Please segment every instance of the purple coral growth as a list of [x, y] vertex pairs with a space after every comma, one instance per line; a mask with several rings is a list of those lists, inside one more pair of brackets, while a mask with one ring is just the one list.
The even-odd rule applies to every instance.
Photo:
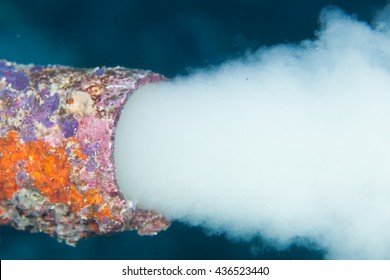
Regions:
[[98, 69], [94, 72], [95, 74], [100, 76], [104, 74], [105, 73], [105, 69], [104, 68], [100, 68]]
[[29, 79], [26, 74], [22, 73], [23, 72], [6, 71], [5, 70], [4, 75], [6, 78], [6, 82], [11, 84], [14, 89], [19, 91], [24, 90], [28, 85], [29, 87]]
[[20, 105], [24, 107], [22, 108], [25, 110], [31, 111], [35, 111], [38, 109], [39, 105], [39, 100], [35, 97], [37, 96], [33, 95], [26, 97], [26, 95], [22, 95], [22, 97]]
[[69, 138], [75, 136], [77, 132], [78, 128], [78, 123], [77, 121], [71, 113], [70, 115], [66, 116], [62, 122], [62, 131], [65, 138]]
[[96, 151], [101, 149], [101, 147], [99, 143], [88, 143], [90, 144], [86, 144], [83, 150], [83, 152], [87, 155], [91, 156], [91, 155], [95, 154]]
[[[58, 93], [55, 93], [55, 94], [51, 96], [49, 91], [49, 95], [42, 95], [42, 99], [44, 100], [44, 103], [40, 106], [35, 115], [36, 120], [42, 123], [47, 127], [51, 127], [55, 124], [49, 120], [50, 115], [52, 115], [55, 111], [58, 108], [60, 99]], [[43, 91], [42, 89], [41, 93], [41, 95]]]

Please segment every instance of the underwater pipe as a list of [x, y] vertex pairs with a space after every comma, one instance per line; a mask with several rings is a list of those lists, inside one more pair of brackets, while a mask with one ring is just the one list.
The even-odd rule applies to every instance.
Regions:
[[140, 235], [153, 235], [169, 226], [170, 222], [157, 212], [138, 208], [133, 201], [129, 201], [121, 192], [116, 181], [114, 157], [114, 145], [115, 131], [122, 109], [130, 95], [144, 84], [165, 80], [163, 76], [148, 71], [116, 68], [79, 69], [61, 66], [47, 66], [21, 65], [0, 59], [0, 224], [11, 224], [15, 229], [46, 233], [73, 246], [81, 239], [96, 235], [101, 235], [128, 230], [137, 230]]

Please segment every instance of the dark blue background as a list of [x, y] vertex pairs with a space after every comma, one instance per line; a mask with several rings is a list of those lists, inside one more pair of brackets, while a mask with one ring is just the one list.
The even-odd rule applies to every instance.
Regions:
[[[119, 65], [131, 68], [149, 69], [169, 77], [186, 73], [191, 69], [211, 66], [241, 55], [260, 46], [294, 42], [313, 37], [318, 24], [318, 14], [325, 5], [336, 5], [362, 20], [370, 21], [377, 10], [385, 5], [386, 0], [341, 0], [337, 1], [321, 0], [290, 1], [284, 0], [217, 0], [182, 1], [114, 0], [109, 1], [91, 0], [34, 0], [25, 1], [9, 0], [0, 0], [0, 58], [22, 63], [49, 64], [63, 64], [78, 67], [113, 66]], [[202, 229], [189, 227], [175, 222], [171, 228], [155, 237], [141, 237], [132, 231], [83, 241], [75, 248], [67, 246], [44, 234], [32, 234], [0, 226], [0, 259], [254, 259], [312, 259], [323, 258], [325, 250], [312, 244], [307, 248], [299, 244], [308, 243], [297, 239], [296, 245], [282, 251], [276, 251], [269, 243], [258, 240], [248, 243], [228, 240], [222, 236], [208, 236]]]

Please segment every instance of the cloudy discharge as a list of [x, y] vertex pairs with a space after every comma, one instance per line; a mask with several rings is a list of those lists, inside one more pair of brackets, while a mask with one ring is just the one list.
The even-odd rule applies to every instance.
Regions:
[[308, 40], [296, 45], [281, 45], [262, 49], [244, 58], [228, 62], [216, 68], [197, 71], [189, 76], [176, 78], [171, 81], [147, 85], [133, 93], [122, 115], [117, 132], [115, 157], [118, 170], [118, 181], [123, 192], [140, 206], [158, 210], [171, 219], [202, 226], [211, 231], [242, 239], [249, 239], [260, 235], [278, 248], [285, 248], [299, 238], [311, 240], [325, 250], [327, 258], [390, 258], [390, 40], [386, 20], [386, 11], [379, 15], [373, 26], [357, 21], [335, 9], [326, 9], [320, 16], [321, 27], [315, 40]]

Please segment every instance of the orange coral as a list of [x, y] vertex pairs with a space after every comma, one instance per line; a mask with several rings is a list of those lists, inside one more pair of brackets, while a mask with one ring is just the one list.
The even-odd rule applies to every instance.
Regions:
[[[93, 218], [101, 220], [105, 217], [110, 217], [110, 211], [97, 189], [85, 191], [79, 189], [71, 179], [71, 172], [78, 169], [71, 164], [69, 156], [66, 150], [68, 143], [77, 143], [77, 139], [73, 138], [67, 139], [61, 147], [52, 147], [49, 143], [42, 141], [38, 141], [26, 143], [21, 142], [18, 133], [14, 132], [9, 132], [7, 136], [0, 139], [0, 180], [0, 201], [12, 198], [13, 194], [21, 188], [17, 182], [17, 175], [21, 168], [24, 168], [31, 186], [34, 187], [45, 196], [53, 203], [62, 203], [68, 206], [72, 212], [77, 213], [81, 210], [89, 206], [90, 210], [85, 215], [86, 218]], [[77, 145], [72, 152], [76, 159], [86, 160], [86, 156]]]
[[15, 133], [11, 133], [5, 137], [0, 139], [0, 184], [1, 188], [0, 195], [0, 201], [3, 201], [5, 199], [11, 199], [14, 193], [20, 189], [16, 182], [16, 176], [15, 163], [17, 162], [20, 155], [20, 150], [19, 152], [20, 147], [18, 145], [14, 146], [12, 142]]

